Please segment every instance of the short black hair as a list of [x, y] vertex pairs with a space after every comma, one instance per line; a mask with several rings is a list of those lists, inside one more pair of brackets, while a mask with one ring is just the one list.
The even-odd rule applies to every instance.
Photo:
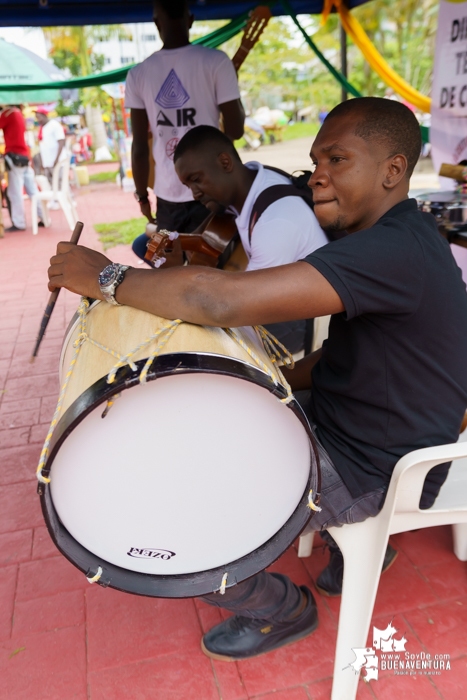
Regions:
[[154, 10], [161, 9], [167, 14], [167, 16], [171, 19], [175, 20], [183, 18], [188, 9], [188, 0], [154, 0], [153, 4]]
[[368, 141], [375, 141], [385, 146], [388, 150], [388, 156], [403, 154], [407, 159], [407, 176], [409, 179], [420, 156], [422, 143], [419, 123], [411, 110], [400, 102], [390, 99], [375, 97], [362, 97], [348, 100], [337, 105], [327, 116], [323, 123], [338, 117], [342, 119], [351, 114], [360, 115], [360, 119], [357, 123], [355, 130], [356, 135]]
[[191, 129], [182, 137], [177, 146], [174, 153], [174, 163], [183, 155], [188, 151], [199, 150], [216, 149], [218, 154], [222, 152], [226, 152], [236, 159], [242, 161], [231, 140], [220, 130], [212, 126], [204, 125], [200, 125]]

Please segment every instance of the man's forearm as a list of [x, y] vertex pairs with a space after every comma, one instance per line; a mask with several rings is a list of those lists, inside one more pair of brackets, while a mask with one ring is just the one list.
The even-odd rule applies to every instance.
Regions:
[[177, 268], [163, 270], [143, 270], [134, 268], [127, 271], [124, 282], [117, 288], [116, 299], [122, 304], [129, 305], [155, 315], [173, 319], [181, 317], [186, 321], [201, 325], [228, 326], [234, 314], [231, 305], [219, 301], [215, 289], [221, 287], [220, 298], [224, 297], [228, 280], [218, 279], [224, 276], [220, 271], [196, 267]]
[[143, 195], [147, 191], [149, 176], [149, 150], [148, 141], [136, 144], [133, 140], [132, 151], [132, 170], [135, 187], [137, 194]]
[[[248, 272], [228, 272], [215, 269], [191, 266], [161, 270], [149, 270], [129, 269], [117, 290], [116, 297], [119, 302], [161, 317], [172, 319], [178, 318], [195, 324], [228, 327], [248, 326], [296, 320], [342, 312], [344, 308], [341, 300], [332, 286], [317, 270], [307, 263], [300, 262], [278, 267]], [[82, 246], [64, 242], [58, 244], [57, 253], [51, 260], [49, 271], [49, 287], [51, 291], [57, 287], [65, 287], [74, 293], [98, 299], [103, 298], [98, 282], [99, 274], [110, 261], [102, 254]]]

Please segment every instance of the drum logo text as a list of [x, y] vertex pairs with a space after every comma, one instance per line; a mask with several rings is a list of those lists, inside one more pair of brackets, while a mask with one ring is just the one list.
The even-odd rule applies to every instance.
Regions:
[[168, 550], [159, 549], [141, 548], [137, 548], [131, 547], [127, 554], [130, 556], [140, 558], [157, 558], [165, 560], [170, 560], [176, 553]]

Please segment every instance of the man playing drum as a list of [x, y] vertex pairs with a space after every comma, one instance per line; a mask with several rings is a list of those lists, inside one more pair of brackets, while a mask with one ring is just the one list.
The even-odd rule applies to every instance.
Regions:
[[[467, 403], [467, 291], [446, 241], [438, 234], [434, 218], [418, 211], [415, 201], [408, 199], [409, 179], [420, 153], [420, 131], [412, 112], [399, 103], [378, 98], [359, 98], [341, 104], [327, 116], [310, 153], [315, 168], [309, 182], [313, 194], [317, 219], [325, 232], [347, 232], [346, 236], [316, 251], [300, 262], [244, 273], [189, 267], [160, 270], [128, 269], [116, 291], [116, 301], [170, 319], [179, 318], [197, 324], [226, 327], [272, 323], [332, 314], [329, 337], [322, 349], [303, 359], [287, 376], [294, 390], [311, 389], [310, 416], [319, 445], [322, 475], [321, 512], [314, 515], [310, 525], [315, 530], [363, 520], [380, 512], [395, 463], [410, 450], [456, 441]], [[204, 636], [203, 651], [214, 658], [239, 660], [264, 653], [310, 634], [317, 626], [317, 608], [310, 590], [295, 585], [286, 576], [263, 572], [225, 591], [204, 597], [206, 601], [235, 613]], [[65, 287], [76, 293], [103, 299], [98, 277], [110, 261], [98, 252], [61, 242], [49, 268], [49, 288]], [[434, 501], [449, 469], [441, 464], [427, 475], [420, 506], [429, 507]]]

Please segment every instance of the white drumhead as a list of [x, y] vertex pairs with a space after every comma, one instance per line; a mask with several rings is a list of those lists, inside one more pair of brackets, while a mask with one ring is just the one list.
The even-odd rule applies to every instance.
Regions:
[[304, 492], [310, 472], [310, 445], [306, 431], [295, 414], [266, 389], [245, 380], [223, 375], [198, 373], [166, 376], [123, 392], [105, 418], [101, 418], [103, 404], [93, 410], [68, 436], [55, 456], [50, 473], [52, 499], [59, 517], [72, 536], [85, 548], [104, 560], [126, 569], [149, 574], [168, 575], [198, 572], [221, 566], [251, 553], [277, 533], [293, 513]]

